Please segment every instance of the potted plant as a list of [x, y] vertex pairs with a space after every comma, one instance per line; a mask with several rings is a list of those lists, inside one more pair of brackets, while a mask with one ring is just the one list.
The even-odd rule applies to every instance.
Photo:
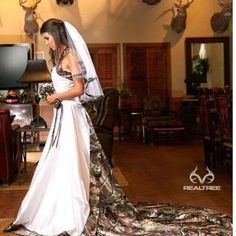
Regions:
[[196, 77], [199, 81], [199, 82], [203, 83], [206, 82], [207, 78], [207, 73], [209, 68], [208, 59], [206, 58], [201, 58], [199, 57], [194, 60], [193, 61], [192, 71], [195, 78]]

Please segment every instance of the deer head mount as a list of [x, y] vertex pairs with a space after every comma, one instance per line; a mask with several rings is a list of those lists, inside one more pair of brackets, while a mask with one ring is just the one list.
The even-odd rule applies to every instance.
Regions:
[[146, 4], [153, 5], [159, 3], [161, 0], [143, 0], [143, 2], [148, 3]]
[[211, 27], [214, 32], [223, 33], [228, 27], [230, 19], [232, 15], [232, 1], [228, 2], [226, 2], [223, 0], [218, 0], [218, 4], [222, 7], [222, 10], [221, 11], [214, 14], [213, 15], [211, 18]]
[[62, 4], [63, 5], [72, 5], [74, 1], [75, 0], [56, 0], [58, 5]]
[[[173, 16], [171, 24], [173, 30], [177, 32], [178, 33], [180, 33], [185, 30], [186, 26], [187, 10], [187, 9], [191, 4], [195, 0], [188, 0], [186, 4], [182, 4], [182, 0], [177, 0], [178, 2], [173, 4], [177, 10], [177, 12], [176, 16], [173, 12]], [[174, 13], [174, 8], [173, 11]]]
[[22, 7], [25, 12], [25, 16], [24, 29], [25, 33], [29, 35], [33, 35], [33, 34], [38, 32], [39, 28], [39, 26], [36, 20], [37, 18], [35, 11], [35, 8], [36, 10], [38, 3], [42, 0], [36, 0], [34, 4], [31, 6], [26, 6], [23, 4], [27, 2], [27, 0], [19, 0], [19, 3], [21, 7]]

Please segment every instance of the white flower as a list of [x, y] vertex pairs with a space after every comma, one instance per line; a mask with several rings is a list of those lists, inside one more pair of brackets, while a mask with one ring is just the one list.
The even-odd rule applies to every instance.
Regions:
[[46, 100], [47, 96], [51, 95], [56, 92], [55, 91], [55, 90], [52, 83], [44, 83], [39, 89], [38, 94], [38, 98], [39, 96], [40, 100]]

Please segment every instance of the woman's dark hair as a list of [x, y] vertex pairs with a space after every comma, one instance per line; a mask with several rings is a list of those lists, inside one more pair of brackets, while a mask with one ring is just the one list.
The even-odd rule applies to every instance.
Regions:
[[54, 39], [56, 45], [56, 49], [54, 52], [51, 48], [49, 51], [49, 53], [51, 57], [51, 61], [54, 66], [60, 59], [61, 57], [61, 45], [68, 47], [68, 42], [66, 32], [65, 25], [63, 21], [59, 19], [58, 19], [53, 18], [48, 20], [43, 23], [40, 29], [40, 34], [45, 33], [49, 33]]

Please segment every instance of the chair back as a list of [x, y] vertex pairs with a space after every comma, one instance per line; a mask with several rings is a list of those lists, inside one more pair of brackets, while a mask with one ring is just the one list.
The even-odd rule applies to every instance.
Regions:
[[91, 108], [88, 112], [92, 120], [94, 127], [98, 127], [107, 129], [111, 131], [113, 131], [113, 129], [118, 119], [118, 111], [119, 95], [119, 91], [114, 88], [111, 87], [107, 88], [103, 88], [104, 96], [99, 98], [97, 101], [92, 104], [93, 107], [91, 112]]
[[216, 101], [216, 107], [219, 119], [219, 127], [220, 135], [223, 140], [231, 141], [232, 139], [232, 106], [229, 97], [225, 94], [219, 94], [221, 95], [216, 95], [215, 99]]
[[216, 137], [218, 132], [217, 126], [218, 120], [217, 114], [214, 106], [214, 102], [209, 100], [211, 99], [210, 98], [208, 93], [201, 93], [199, 96], [199, 104], [200, 102], [199, 111], [199, 116], [200, 120], [201, 132], [203, 136], [208, 136], [212, 138]]
[[117, 89], [113, 88], [105, 88], [104, 90], [103, 88], [104, 96], [105, 97], [102, 97], [98, 107], [97, 115], [98, 114], [96, 119], [95, 126], [105, 128], [112, 130], [113, 130], [118, 118], [118, 108], [119, 96], [119, 92]]
[[168, 114], [169, 110], [168, 102], [166, 97], [155, 95], [151, 95], [146, 97], [143, 99], [143, 115], [149, 115], [153, 116], [162, 115]]

